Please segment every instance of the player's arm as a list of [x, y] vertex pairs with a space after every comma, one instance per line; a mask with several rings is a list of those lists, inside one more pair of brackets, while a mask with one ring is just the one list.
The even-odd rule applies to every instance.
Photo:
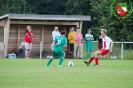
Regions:
[[74, 35], [74, 40], [79, 40], [75, 37]]
[[30, 37], [33, 37], [34, 36], [31, 30], [32, 29], [28, 29]]
[[85, 40], [94, 40], [94, 38], [88, 38]]
[[88, 40], [94, 40], [93, 34], [90, 39], [89, 37]]
[[64, 45], [66, 52], [67, 50], [67, 40], [66, 38], [65, 45]]
[[66, 52], [67, 50], [67, 45], [64, 45]]
[[51, 51], [55, 43], [54, 40], [51, 45]]
[[110, 52], [112, 52], [112, 50], [114, 43], [112, 40], [110, 43]]
[[83, 39], [83, 36], [82, 36], [78, 39], [81, 40]]
[[84, 40], [87, 41], [88, 40], [87, 35], [86, 33]]
[[30, 30], [30, 34], [32, 38], [34, 35]]
[[52, 37], [55, 38], [55, 34], [53, 30], [52, 35]]
[[74, 38], [71, 38], [70, 32], [68, 35], [68, 40], [72, 40]]
[[90, 39], [90, 40], [94, 40], [94, 37], [93, 37], [91, 38]]

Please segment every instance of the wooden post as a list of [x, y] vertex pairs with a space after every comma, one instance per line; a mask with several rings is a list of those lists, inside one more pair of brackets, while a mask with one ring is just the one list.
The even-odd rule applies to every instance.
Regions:
[[7, 19], [5, 24], [4, 27], [4, 44], [5, 44], [4, 57], [6, 57], [7, 56], [8, 44], [9, 33], [10, 27], [10, 19]]
[[41, 40], [40, 45], [40, 60], [42, 57], [42, 48], [43, 42]]
[[121, 60], [123, 60], [123, 41], [121, 44]]
[[17, 52], [18, 50], [19, 45], [20, 33], [20, 24], [18, 27], [18, 33], [17, 44]]
[[44, 26], [42, 26], [42, 35], [40, 45], [40, 60], [42, 57], [42, 53], [44, 41]]
[[[81, 46], [81, 58], [83, 58], [83, 45], [84, 43], [82, 41]], [[82, 22], [81, 20], [79, 24], [80, 28], [81, 33], [82, 31]]]

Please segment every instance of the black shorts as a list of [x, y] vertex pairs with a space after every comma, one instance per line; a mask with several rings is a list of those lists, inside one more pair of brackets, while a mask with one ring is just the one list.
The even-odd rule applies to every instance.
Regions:
[[70, 52], [73, 52], [74, 50], [74, 43], [70, 43], [69, 50], [70, 48]]

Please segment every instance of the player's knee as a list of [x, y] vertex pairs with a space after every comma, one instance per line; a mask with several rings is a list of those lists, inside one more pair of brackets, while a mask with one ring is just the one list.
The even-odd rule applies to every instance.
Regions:
[[60, 57], [60, 59], [64, 60], [64, 57]]
[[93, 52], [92, 57], [95, 57], [95, 53], [94, 54]]
[[94, 52], [93, 57], [97, 57], [98, 56], [96, 52], [95, 54]]

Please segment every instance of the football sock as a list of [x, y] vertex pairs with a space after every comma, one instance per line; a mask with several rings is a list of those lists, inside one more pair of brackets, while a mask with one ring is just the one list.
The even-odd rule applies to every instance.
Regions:
[[88, 61], [89, 65], [91, 63], [94, 58], [92, 57], [90, 57], [90, 59]]
[[59, 62], [58, 65], [61, 65], [64, 59], [65, 58], [61, 57]]
[[49, 66], [53, 59], [51, 58], [50, 58], [46, 65], [47, 66]]
[[98, 65], [98, 57], [96, 57], [95, 60], [95, 64]]
[[90, 53], [88, 51], [87, 56], [87, 58], [90, 58]]

